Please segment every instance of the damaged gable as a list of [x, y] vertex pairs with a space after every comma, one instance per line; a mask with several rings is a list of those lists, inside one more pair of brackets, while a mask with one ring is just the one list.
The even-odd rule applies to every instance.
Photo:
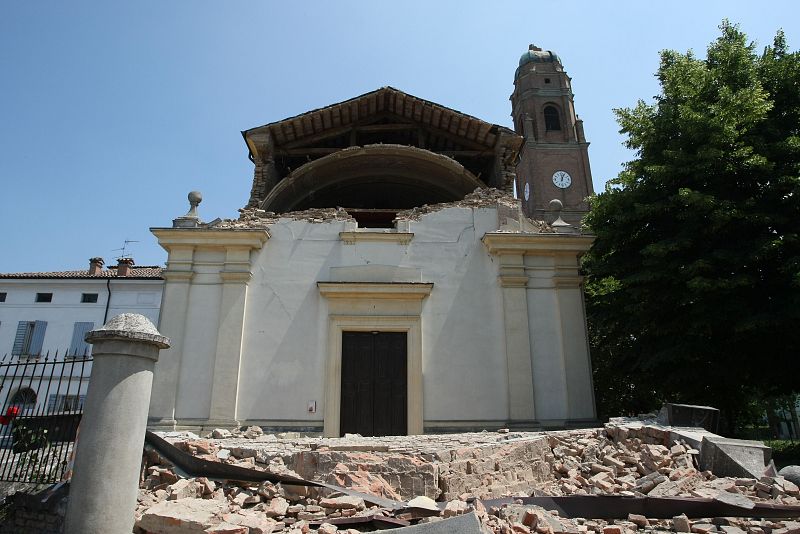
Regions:
[[[510, 129], [490, 123], [389, 87], [385, 87], [345, 101], [242, 132], [255, 165], [253, 185], [247, 207], [278, 211], [328, 207], [372, 207], [378, 195], [394, 199], [400, 204], [390, 208], [407, 209], [425, 204], [460, 200], [476, 186], [489, 186], [511, 191], [515, 164], [523, 139]], [[440, 173], [415, 168], [418, 162], [425, 159], [424, 155], [407, 151], [399, 156], [396, 152], [386, 156], [386, 163], [375, 157], [375, 150], [354, 172], [359, 178], [352, 183], [347, 173], [337, 173], [340, 183], [331, 189], [324, 178], [311, 185], [306, 197], [289, 202], [269, 199], [275, 186], [299, 173], [309, 175], [305, 167], [318, 159], [329, 157], [349, 148], [369, 145], [389, 145], [412, 148], [430, 155], [430, 162], [437, 155], [447, 157], [462, 167], [469, 187], [453, 188]], [[310, 184], [306, 181], [302, 187], [305, 192]], [[407, 177], [412, 173], [417, 177], [413, 181]], [[350, 186], [351, 191], [336, 191]], [[363, 192], [371, 187], [375, 190], [370, 193]]]

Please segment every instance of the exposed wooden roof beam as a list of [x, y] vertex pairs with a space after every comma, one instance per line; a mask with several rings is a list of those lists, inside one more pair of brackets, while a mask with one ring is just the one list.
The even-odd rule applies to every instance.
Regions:
[[280, 148], [276, 150], [276, 154], [279, 155], [291, 157], [301, 157], [309, 155], [325, 155], [340, 151], [343, 149], [339, 147], [332, 148], [328, 147], [305, 147], [307, 148], [283, 149]]
[[[343, 150], [342, 147], [306, 147], [304, 148], [298, 148], [288, 149], [280, 148], [276, 149], [276, 154], [291, 157], [301, 157], [311, 155], [326, 155]], [[435, 151], [437, 153], [451, 157], [494, 157], [493, 149], [486, 149], [484, 150], [451, 150]]]
[[[465, 114], [413, 96], [391, 88], [385, 88], [362, 96], [248, 131], [256, 133], [263, 128], [271, 132], [277, 146], [291, 150], [343, 135], [357, 127], [357, 132], [401, 132], [422, 128], [432, 136], [452, 141], [452, 148], [460, 148], [480, 150], [493, 146], [497, 141], [497, 133], [506, 130]], [[392, 124], [373, 124], [387, 118], [391, 120]], [[425, 143], [434, 150], [435, 143]], [[405, 123], [413, 120], [413, 124]], [[509, 130], [509, 135], [515, 135]]]

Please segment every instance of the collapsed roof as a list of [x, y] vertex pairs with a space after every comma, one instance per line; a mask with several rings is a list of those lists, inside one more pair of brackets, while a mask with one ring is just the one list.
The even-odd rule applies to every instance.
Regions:
[[406, 209], [433, 203], [458, 201], [478, 187], [494, 187], [511, 191], [514, 168], [523, 138], [508, 128], [490, 123], [390, 87], [385, 87], [348, 100], [242, 132], [255, 166], [253, 185], [248, 205], [279, 213], [313, 208], [336, 207], [363, 209]]

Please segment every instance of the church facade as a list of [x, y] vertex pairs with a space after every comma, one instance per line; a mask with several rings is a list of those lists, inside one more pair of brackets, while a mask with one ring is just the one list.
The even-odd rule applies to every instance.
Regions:
[[556, 54], [533, 47], [521, 57], [512, 98], [513, 131], [387, 86], [355, 98], [242, 132], [255, 170], [249, 200], [238, 219], [201, 222], [196, 212], [200, 194], [190, 194], [191, 211], [168, 227], [151, 229], [168, 255], [159, 330], [172, 340], [172, 348], [162, 352], [155, 373], [149, 425], [154, 428], [209, 428], [257, 424], [271, 430], [370, 435], [391, 435], [504, 428], [530, 429], [588, 424], [596, 419], [579, 262], [594, 238], [581, 232], [580, 219], [592, 190], [586, 143], [572, 103], [570, 82]]

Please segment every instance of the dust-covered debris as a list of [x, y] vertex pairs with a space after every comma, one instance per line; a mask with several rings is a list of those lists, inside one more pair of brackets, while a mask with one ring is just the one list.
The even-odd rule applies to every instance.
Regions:
[[[496, 207], [504, 213], [502, 218], [516, 221], [515, 230], [540, 233], [552, 233], [553, 229], [547, 223], [528, 218], [522, 212], [519, 201], [507, 192], [493, 188], [478, 188], [461, 200], [445, 203], [425, 205], [397, 212], [395, 221], [417, 221], [427, 214], [450, 208], [477, 208]], [[278, 213], [250, 207], [239, 209], [240, 215], [238, 219], [218, 219], [202, 226], [207, 228], [220, 229], [249, 229], [266, 228], [283, 220], [305, 221], [313, 223], [324, 223], [336, 221], [356, 221], [344, 207], [326, 208], [315, 208], [299, 211]]]
[[462, 200], [444, 203], [425, 205], [398, 212], [396, 218], [404, 220], [419, 220], [423, 215], [449, 208], [457, 207], [466, 208], [472, 208], [491, 207], [497, 205], [498, 203], [503, 204], [510, 208], [515, 208], [519, 206], [519, 201], [515, 199], [509, 193], [493, 188], [476, 188], [473, 192], [466, 195]]
[[486, 509], [484, 499], [538, 495], [587, 495], [707, 497], [745, 510], [759, 502], [800, 505], [798, 486], [780, 475], [755, 479], [718, 477], [697, 467], [698, 451], [685, 442], [671, 440], [669, 428], [646, 425], [609, 424], [599, 429], [547, 432], [491, 432], [445, 435], [325, 438], [264, 434], [257, 426], [231, 432], [217, 429], [206, 439], [176, 436], [168, 439], [179, 448], [201, 458], [264, 471], [332, 483], [365, 493], [409, 501], [406, 510], [392, 510], [371, 504], [364, 499], [314, 487], [180, 478], [170, 463], [151, 450], [146, 456], [137, 511], [137, 532], [282, 532], [300, 534], [311, 532], [359, 532], [372, 529], [369, 518], [394, 518], [415, 524], [475, 513], [485, 529], [497, 533], [579, 534], [583, 533], [610, 534], [689, 532], [700, 534], [800, 534], [800, 521], [735, 518], [687, 518], [657, 519], [635, 514], [618, 520], [560, 517], [556, 512], [514, 501]]
[[239, 208], [240, 215], [238, 219], [221, 219], [208, 224], [208, 228], [223, 229], [245, 229], [266, 228], [271, 224], [276, 224], [282, 219], [286, 219], [316, 223], [323, 223], [335, 221], [354, 221], [353, 217], [343, 208], [313, 208], [305, 210], [282, 213], [277, 213], [256, 208]]

